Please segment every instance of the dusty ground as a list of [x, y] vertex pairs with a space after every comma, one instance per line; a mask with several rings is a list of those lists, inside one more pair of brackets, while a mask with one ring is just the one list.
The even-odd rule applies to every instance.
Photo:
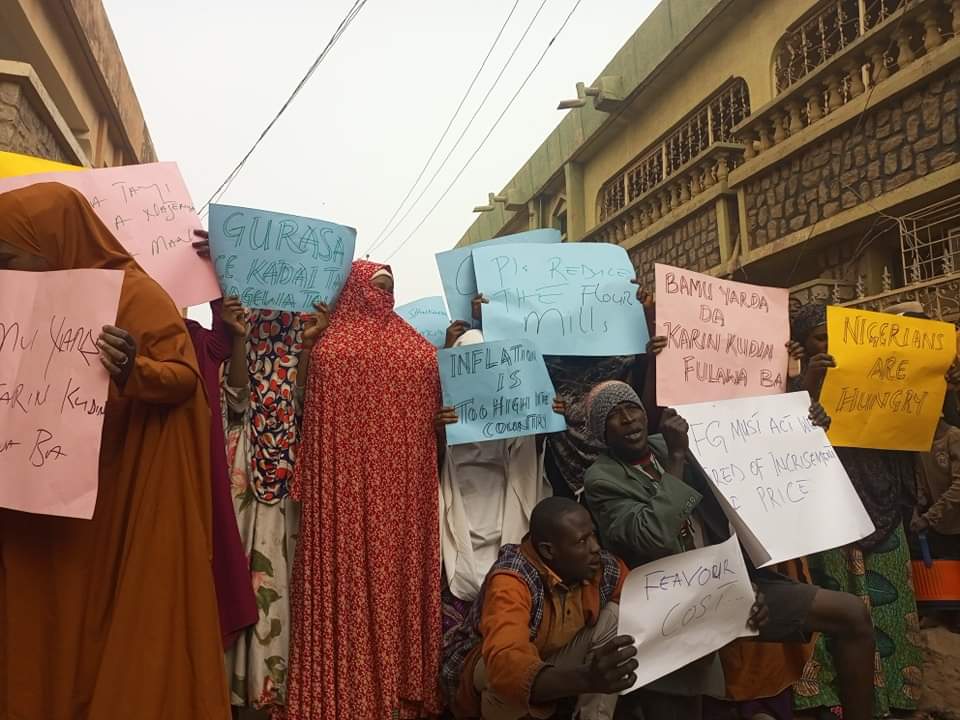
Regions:
[[960, 720], [960, 635], [952, 633], [942, 628], [935, 628], [922, 631], [927, 647], [927, 660], [925, 664], [924, 693], [921, 703], [921, 708], [928, 711], [938, 720]]
[[[960, 636], [941, 628], [922, 630], [927, 647], [927, 658], [924, 670], [924, 694], [921, 701], [921, 709], [930, 713], [932, 720], [960, 720]], [[243, 712], [239, 720], [266, 720], [266, 714], [251, 712]]]

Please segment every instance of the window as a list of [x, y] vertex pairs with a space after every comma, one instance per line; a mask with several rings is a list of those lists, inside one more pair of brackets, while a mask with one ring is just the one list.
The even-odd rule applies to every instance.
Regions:
[[750, 114], [749, 92], [742, 78], [736, 78], [696, 108], [687, 118], [653, 146], [645, 151], [626, 168], [605, 183], [598, 195], [598, 213], [600, 223], [615, 214], [652, 189], [716, 142], [735, 142], [730, 130]]
[[960, 272], [960, 195], [904, 217], [900, 227], [900, 241], [905, 285], [919, 283]]

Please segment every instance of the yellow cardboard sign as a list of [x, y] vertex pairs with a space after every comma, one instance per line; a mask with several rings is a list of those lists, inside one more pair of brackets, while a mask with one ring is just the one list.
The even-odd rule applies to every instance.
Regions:
[[821, 393], [821, 402], [832, 419], [828, 436], [832, 445], [895, 450], [929, 451], [942, 409], [946, 387], [945, 374], [956, 354], [954, 327], [948, 323], [832, 306], [826, 310], [829, 350], [837, 366], [828, 370]]
[[0, 178], [4, 178], [51, 172], [76, 171], [87, 169], [82, 167], [15, 153], [0, 151]]

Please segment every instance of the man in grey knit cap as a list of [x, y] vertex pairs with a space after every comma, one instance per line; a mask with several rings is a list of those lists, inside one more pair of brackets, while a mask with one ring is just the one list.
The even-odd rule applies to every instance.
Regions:
[[[625, 383], [614, 381], [597, 384], [586, 399], [589, 426], [597, 441], [607, 449], [586, 472], [584, 483], [585, 497], [596, 522], [603, 545], [633, 567], [664, 557], [724, 541], [730, 534], [728, 522], [708, 483], [705, 473], [688, 451], [688, 424], [674, 409], [664, 408], [660, 422], [661, 435], [649, 436], [646, 412], [637, 394]], [[755, 570], [748, 562], [753, 581], [765, 600], [765, 614], [751, 618], [759, 625], [761, 642], [804, 642], [812, 632], [823, 632], [833, 639], [845, 718], [855, 720], [872, 719], [874, 635], [871, 619], [863, 604], [854, 596], [799, 583], [770, 570]], [[702, 694], [724, 696], [723, 671], [714, 653], [650, 685], [642, 694], [646, 715], [662, 719], [699, 717]], [[819, 403], [811, 407], [811, 420], [822, 427], [830, 422]]]

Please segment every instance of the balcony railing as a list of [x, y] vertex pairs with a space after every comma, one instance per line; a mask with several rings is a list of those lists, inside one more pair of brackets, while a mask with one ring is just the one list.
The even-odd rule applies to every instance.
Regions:
[[698, 106], [686, 120], [627, 167], [605, 183], [598, 194], [598, 218], [602, 222], [610, 218], [686, 167], [692, 159], [699, 157], [709, 147], [717, 143], [730, 143], [735, 141], [733, 128], [750, 113], [749, 96], [745, 82], [738, 77]]
[[873, 24], [864, 32], [842, 46], [824, 48], [821, 59], [802, 77], [795, 79], [789, 73], [784, 78], [793, 81], [775, 99], [758, 109], [733, 130], [745, 146], [745, 158], [747, 162], [805, 128], [822, 120], [842, 106], [911, 64], [921, 55], [930, 53], [946, 43], [956, 43], [960, 32], [960, 0], [904, 0], [895, 11], [883, 14], [878, 11]]
[[618, 243], [652, 226], [668, 215], [717, 186], [726, 191], [728, 173], [742, 161], [744, 147], [730, 143], [715, 143], [677, 169], [670, 178], [651, 187], [644, 193], [639, 195], [628, 205], [591, 230], [585, 241]]

